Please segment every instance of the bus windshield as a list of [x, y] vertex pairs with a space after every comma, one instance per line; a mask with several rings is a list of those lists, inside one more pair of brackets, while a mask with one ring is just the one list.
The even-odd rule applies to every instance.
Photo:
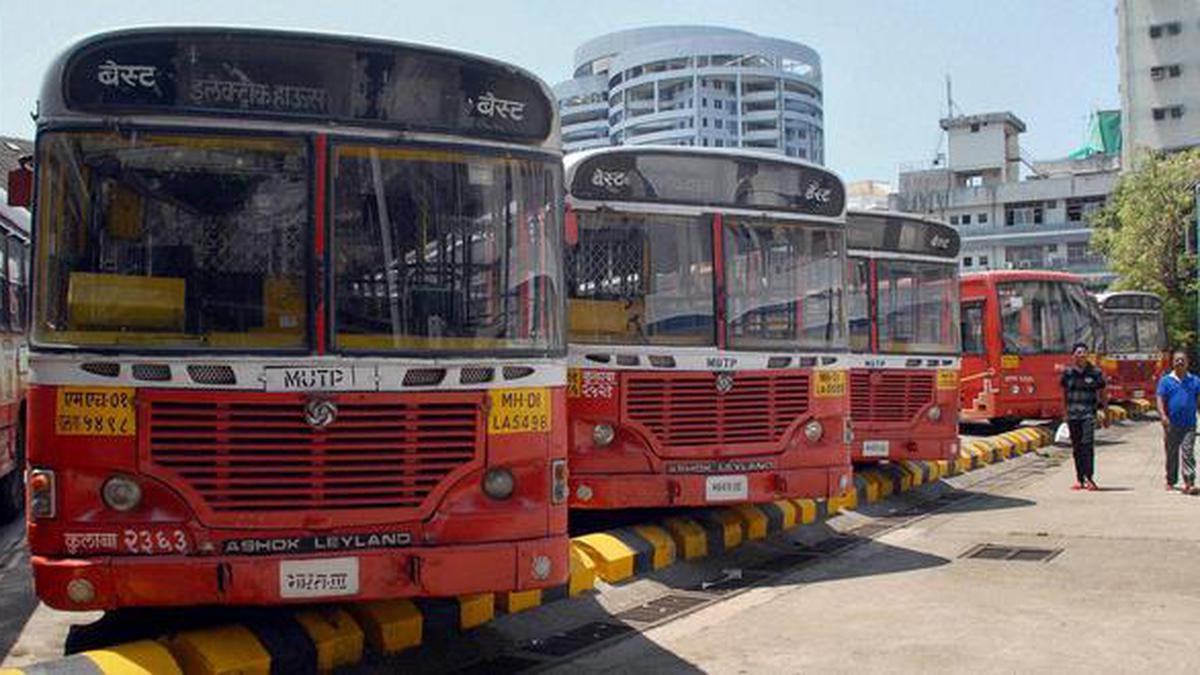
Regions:
[[725, 223], [723, 249], [726, 271], [728, 344], [732, 347], [756, 349], [837, 348], [846, 346], [843, 299], [845, 274], [842, 232], [829, 228], [744, 219], [727, 219]]
[[463, 152], [345, 144], [335, 148], [333, 197], [334, 325], [336, 346], [342, 351], [542, 352], [561, 348], [562, 296], [556, 282], [560, 267], [562, 225], [557, 212], [561, 189], [557, 159], [523, 159]]
[[1081, 342], [1092, 348], [1100, 347], [1101, 340], [1099, 311], [1080, 284], [1055, 281], [1016, 281], [997, 283], [999, 299], [1004, 353], [1033, 354], [1069, 353], [1074, 343]]
[[304, 347], [308, 340], [308, 248], [311, 180], [308, 144], [298, 138], [169, 134], [125, 132], [49, 132], [40, 137], [39, 233], [37, 274], [40, 284], [33, 325], [34, 340], [46, 344], [194, 349], [291, 349]]
[[657, 215], [584, 212], [578, 214], [578, 244], [569, 250], [567, 276], [570, 301], [569, 338], [573, 342], [603, 344], [640, 344], [705, 346], [714, 344], [712, 230], [709, 218]]
[[958, 288], [955, 266], [937, 263], [893, 260], [879, 260], [877, 264], [877, 296], [876, 317], [880, 352], [899, 354], [953, 354], [958, 352], [960, 338]]
[[1165, 349], [1161, 315], [1157, 313], [1144, 313], [1123, 312], [1106, 314], [1104, 319], [1106, 343], [1106, 351], [1111, 354], [1156, 353]]

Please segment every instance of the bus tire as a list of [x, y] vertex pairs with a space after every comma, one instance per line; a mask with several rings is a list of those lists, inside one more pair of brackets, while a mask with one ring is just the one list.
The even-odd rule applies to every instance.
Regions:
[[23, 510], [25, 498], [24, 491], [24, 447], [24, 422], [18, 424], [15, 441], [18, 445], [16, 454], [18, 462], [14, 469], [0, 479], [0, 525], [6, 524], [17, 518]]
[[1009, 417], [1003, 417], [1001, 418], [993, 418], [991, 421], [992, 426], [995, 431], [1002, 433], [1016, 429], [1021, 424], [1023, 420], [1019, 418]]
[[22, 511], [24, 500], [24, 494], [22, 476], [22, 472], [19, 468], [12, 471], [0, 478], [0, 525], [6, 524], [14, 520]]

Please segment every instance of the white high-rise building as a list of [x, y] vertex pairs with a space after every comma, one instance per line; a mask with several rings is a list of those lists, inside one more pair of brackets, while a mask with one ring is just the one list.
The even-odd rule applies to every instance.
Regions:
[[1139, 152], [1147, 151], [1172, 151], [1200, 145], [1200, 0], [1117, 0], [1118, 43], [1123, 142], [1122, 163], [1128, 169]]
[[554, 87], [562, 115], [562, 139], [567, 152], [595, 147], [628, 144], [657, 144], [711, 147], [743, 147], [780, 153], [819, 163], [824, 163], [823, 112], [820, 57], [812, 48], [795, 42], [758, 36], [744, 31], [710, 27], [668, 26], [627, 30], [600, 36], [581, 45], [575, 53], [573, 78]]

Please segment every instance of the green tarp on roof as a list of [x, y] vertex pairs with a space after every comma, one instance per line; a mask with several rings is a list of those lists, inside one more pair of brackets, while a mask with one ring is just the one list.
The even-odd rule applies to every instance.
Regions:
[[1095, 111], [1091, 116], [1089, 123], [1088, 139], [1085, 145], [1067, 156], [1071, 159], [1084, 159], [1098, 154], [1109, 155], [1117, 155], [1121, 153], [1122, 142], [1119, 110]]

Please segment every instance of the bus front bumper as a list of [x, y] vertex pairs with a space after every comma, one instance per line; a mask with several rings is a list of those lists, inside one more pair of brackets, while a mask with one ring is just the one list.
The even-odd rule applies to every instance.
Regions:
[[851, 469], [848, 464], [797, 469], [739, 473], [701, 474], [571, 474], [571, 508], [594, 509], [649, 508], [656, 507], [692, 507], [766, 502], [791, 498], [826, 498], [840, 494], [852, 484]]
[[320, 556], [177, 556], [53, 558], [32, 556], [37, 595], [49, 606], [68, 611], [108, 610], [136, 606], [229, 605], [266, 605], [455, 595], [553, 587], [567, 583], [569, 539], [563, 535], [541, 539], [500, 543], [343, 552]]

